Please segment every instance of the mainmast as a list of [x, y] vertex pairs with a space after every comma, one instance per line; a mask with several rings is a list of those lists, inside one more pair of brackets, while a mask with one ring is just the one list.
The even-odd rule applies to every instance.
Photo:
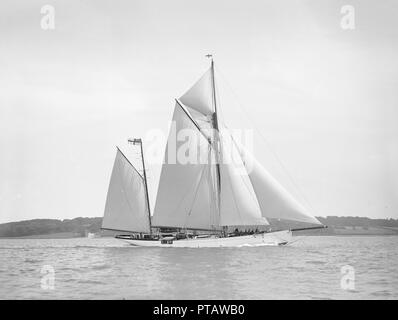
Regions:
[[[211, 60], [211, 70], [212, 88], [212, 96], [214, 109], [213, 120], [213, 124], [214, 128], [218, 131], [219, 129], [218, 125], [217, 110], [216, 92], [215, 87], [215, 83], [214, 66], [214, 62], [213, 58]], [[213, 57], [211, 55], [209, 55], [206, 56], [210, 57], [208, 56]]]
[[[213, 56], [209, 54], [205, 56], [211, 59], [211, 65], [212, 99], [214, 108], [214, 112], [212, 116], [212, 122], [214, 130], [214, 146], [216, 166], [216, 202], [218, 214], [218, 217], [220, 217], [221, 207], [220, 209], [221, 203], [221, 179], [220, 166], [221, 158], [220, 153], [221, 146], [219, 136], [219, 128], [217, 108], [216, 90], [215, 86], [214, 63]], [[225, 233], [225, 227], [224, 230]]]

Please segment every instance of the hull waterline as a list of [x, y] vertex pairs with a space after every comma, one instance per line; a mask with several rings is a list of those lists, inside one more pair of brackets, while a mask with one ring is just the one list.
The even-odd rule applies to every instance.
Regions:
[[169, 241], [153, 240], [146, 240], [123, 238], [118, 238], [133, 246], [146, 247], [192, 248], [228, 247], [260, 246], [276, 246], [288, 244], [292, 238], [292, 232], [288, 230], [274, 232], [240, 236], [228, 237], [223, 238], [217, 237], [186, 239], [182, 239]]

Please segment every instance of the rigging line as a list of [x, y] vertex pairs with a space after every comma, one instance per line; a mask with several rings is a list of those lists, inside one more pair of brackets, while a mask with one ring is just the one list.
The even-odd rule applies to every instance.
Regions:
[[[193, 182], [193, 183], [182, 198], [181, 200], [176, 207], [174, 211], [176, 211], [180, 208], [182, 204], [185, 200], [190, 192], [191, 192], [192, 186], [196, 186], [194, 185], [198, 182], [196, 181]], [[203, 168], [202, 169], [203, 171]]]
[[209, 144], [208, 151], [208, 165], [207, 163], [208, 171], [208, 190], [210, 202], [209, 207], [209, 222], [210, 220], [212, 226], [214, 227], [218, 225], [220, 219], [218, 207], [217, 202], [216, 186], [217, 180], [216, 182], [215, 175], [216, 173], [212, 170], [214, 167], [214, 161], [212, 150], [214, 150]]
[[211, 140], [203, 131], [202, 129], [193, 118], [188, 111], [178, 99], [175, 99], [177, 103], [183, 111], [185, 114], [191, 121], [199, 131], [205, 138], [210, 145], [212, 145]]
[[199, 189], [199, 188], [201, 185], [203, 177], [203, 175], [207, 166], [205, 166], [202, 170], [201, 175], [200, 173], [200, 178], [195, 189], [194, 197], [191, 203], [189, 212], [188, 213], [185, 218], [184, 226], [186, 229], [186, 225], [188, 217], [189, 216], [191, 215], [191, 212], [193, 205], [195, 202], [196, 201]]
[[217, 96], [216, 84], [215, 83], [214, 61], [212, 58], [211, 63], [211, 73], [212, 95], [212, 100], [213, 104], [214, 112], [212, 116], [212, 127], [216, 130], [213, 134], [215, 147], [215, 156], [216, 162], [215, 166], [216, 170], [216, 205], [218, 213], [218, 217], [220, 220], [221, 210], [221, 182], [220, 163], [220, 159], [222, 162], [222, 157], [221, 150], [222, 146], [220, 142], [219, 133], [219, 116], [217, 102], [218, 97]]
[[137, 173], [144, 181], [144, 179], [142, 175], [134, 166], [130, 161], [118, 147], [116, 145], [117, 150], [120, 152], [123, 157]]
[[[209, 221], [210, 221], [213, 228], [217, 226], [217, 223], [219, 226], [219, 221], [220, 219], [219, 214], [216, 203], [217, 199], [216, 194], [214, 191], [216, 189], [215, 184], [215, 179], [213, 178], [214, 174], [212, 170], [213, 166], [211, 163], [208, 166], [208, 185], [209, 199], [211, 199], [209, 206]], [[209, 150], [211, 150], [210, 148], [209, 146]]]
[[[236, 202], [235, 196], [235, 192], [234, 192], [231, 179], [230, 174], [230, 172], [227, 172], [227, 176], [228, 176], [229, 183], [233, 197], [235, 208], [236, 208], [241, 222], [243, 222], [243, 220], [238, 206]], [[225, 164], [224, 165], [225, 167]]]
[[205, 124], [209, 124], [210, 126], [210, 122], [206, 119], [201, 119], [197, 118], [196, 120], [197, 122], [201, 122]]
[[294, 179], [293, 178], [289, 173], [287, 169], [281, 160], [277, 155], [275, 151], [272, 149], [271, 145], [267, 140], [262, 133], [258, 128], [255, 123], [243, 110], [244, 109], [238, 97], [233, 90], [230, 84], [229, 83], [220, 71], [218, 67], [217, 66], [217, 70], [229, 88], [231, 92], [235, 97], [237, 103], [241, 112], [252, 124], [255, 129], [268, 147], [268, 148], [271, 152], [290, 181], [290, 182], [296, 190], [296, 191], [309, 208], [313, 211], [314, 215], [317, 211], [313, 206], [298, 186]]
[[297, 239], [293, 241], [291, 241], [286, 245], [290, 245], [298, 241], [304, 240], [302, 239], [306, 237], [307, 236], [299, 236], [301, 237], [297, 237]]
[[99, 229], [103, 230], [107, 231], [106, 230], [112, 231], [123, 232], [138, 233], [143, 233], [143, 231], [136, 231], [126, 230], [122, 230], [110, 228], [104, 228], [102, 227]]

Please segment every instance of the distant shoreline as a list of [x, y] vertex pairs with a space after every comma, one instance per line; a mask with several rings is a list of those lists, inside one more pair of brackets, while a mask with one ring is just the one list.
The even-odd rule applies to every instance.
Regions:
[[[370, 237], [379, 236], [398, 236], [398, 230], [394, 230], [392, 233], [391, 230], [381, 228], [374, 228], [368, 232], [364, 232], [362, 230], [356, 233], [349, 232], [349, 230], [345, 230], [348, 232], [340, 232], [330, 233], [319, 231], [294, 231], [293, 235], [297, 237], [302, 236], [320, 236], [324, 237], [326, 236], [337, 237], [335, 236], [341, 237], [364, 236]], [[73, 233], [56, 233], [52, 234], [47, 234], [26, 236], [8, 237], [0, 237], [0, 240], [5, 239], [18, 239], [22, 240], [31, 239], [67, 239], [88, 238], [79, 234]], [[104, 235], [97, 238], [108, 238], [113, 236], [108, 235]]]
[[79, 234], [68, 232], [64, 232], [66, 233], [58, 233], [46, 234], [32, 235], [26, 236], [6, 237], [0, 237], [0, 239], [64, 239], [81, 238], [85, 238], [85, 237]]
[[[306, 237], [310, 236], [319, 237], [397, 237], [398, 235], [398, 234], [344, 234], [346, 235], [340, 234], [329, 234], [321, 235], [302, 234], [298, 235], [294, 235], [294, 237]], [[87, 237], [83, 237], [79, 236], [81, 237], [67, 237], [63, 238], [41, 237], [0, 237], [0, 241], [3, 240], [47, 240], [68, 239], [88, 239]], [[111, 238], [113, 237], [106, 236], [104, 237], [95, 238], [95, 239], [106, 238]]]
[[[104, 236], [112, 236], [115, 232], [111, 233], [101, 232], [102, 217], [86, 218], [88, 217], [79, 217], [74, 219], [66, 219], [62, 220], [54, 219], [39, 219], [29, 220], [0, 224], [0, 239], [46, 239], [79, 238], [87, 236], [89, 233], [100, 234]], [[325, 217], [317, 217], [320, 222], [329, 227], [325, 229], [297, 231], [294, 235], [329, 236], [369, 236], [392, 235], [398, 235], [398, 219], [372, 219], [364, 217], [355, 217], [349, 216], [345, 217], [331, 216]], [[270, 226], [266, 229], [279, 230], [293, 229], [307, 227], [308, 225], [292, 221], [288, 222], [275, 219], [268, 219]]]
[[325, 236], [329, 235], [334, 236], [381, 236], [398, 235], [398, 229], [394, 228], [382, 227], [373, 227], [364, 229], [363, 227], [355, 227], [355, 230], [351, 227], [331, 227], [328, 229], [316, 231], [310, 232], [312, 231], [300, 231], [294, 232], [294, 235], [310, 235]]

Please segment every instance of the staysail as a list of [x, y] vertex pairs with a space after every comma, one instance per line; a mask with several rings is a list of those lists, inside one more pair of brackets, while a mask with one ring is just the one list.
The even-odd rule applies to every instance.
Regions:
[[315, 224], [322, 224], [302, 205], [264, 168], [247, 149], [234, 140], [234, 143], [238, 150], [242, 158], [252, 185], [260, 206], [263, 217], [268, 218], [276, 218], [308, 223]]
[[261, 210], [252, 186], [239, 154], [232, 140], [226, 130], [223, 130], [221, 134], [221, 150], [222, 154], [221, 171], [221, 186], [220, 226], [257, 225], [269, 225], [266, 219], [262, 217]]
[[109, 186], [102, 225], [102, 229], [106, 229], [120, 231], [137, 232], [150, 233], [149, 215], [146, 200], [144, 179], [119, 149], [117, 151]]

